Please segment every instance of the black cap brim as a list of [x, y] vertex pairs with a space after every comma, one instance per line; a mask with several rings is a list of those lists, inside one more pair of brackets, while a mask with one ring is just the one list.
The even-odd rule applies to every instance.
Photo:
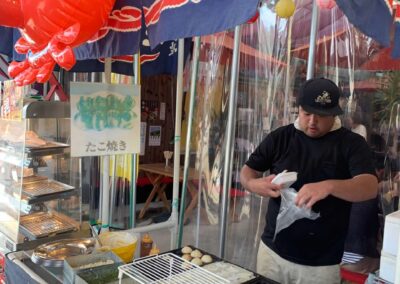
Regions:
[[322, 116], [334, 116], [343, 114], [343, 113], [342, 109], [338, 106], [328, 109], [324, 110], [314, 108], [310, 106], [305, 105], [301, 105], [301, 106], [306, 112], [319, 115]]

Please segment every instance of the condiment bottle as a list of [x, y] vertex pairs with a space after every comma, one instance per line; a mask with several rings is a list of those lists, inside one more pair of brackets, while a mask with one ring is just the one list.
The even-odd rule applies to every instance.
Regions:
[[154, 244], [151, 250], [150, 251], [149, 255], [158, 255], [160, 253], [160, 249]]
[[150, 235], [149, 234], [145, 234], [142, 238], [141, 243], [140, 257], [148, 256], [149, 255], [153, 245], [153, 241]]

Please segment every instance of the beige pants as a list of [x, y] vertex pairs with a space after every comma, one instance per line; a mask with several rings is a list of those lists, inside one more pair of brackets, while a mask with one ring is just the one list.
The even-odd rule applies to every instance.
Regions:
[[340, 265], [318, 266], [310, 266], [302, 265], [290, 262], [282, 258], [269, 248], [261, 241], [260, 242], [257, 258], [257, 273], [262, 275], [279, 283], [288, 284], [296, 283], [297, 284], [336, 284], [340, 283]]

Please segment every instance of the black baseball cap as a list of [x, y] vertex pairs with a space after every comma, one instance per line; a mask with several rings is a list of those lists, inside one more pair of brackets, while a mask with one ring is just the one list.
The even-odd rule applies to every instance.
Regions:
[[342, 114], [343, 112], [339, 105], [339, 99], [341, 95], [341, 92], [337, 85], [332, 81], [328, 79], [324, 78], [314, 78], [306, 81], [301, 87], [298, 95], [297, 102], [299, 106], [300, 106], [307, 112], [323, 116], [338, 115]]

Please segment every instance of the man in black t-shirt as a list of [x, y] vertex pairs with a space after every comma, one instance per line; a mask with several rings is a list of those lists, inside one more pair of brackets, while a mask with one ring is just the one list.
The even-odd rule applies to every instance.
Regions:
[[[340, 271], [339, 264], [343, 255], [344, 243], [348, 226], [351, 203], [371, 199], [377, 196], [377, 182], [372, 161], [371, 152], [365, 140], [360, 136], [342, 127], [338, 115], [342, 113], [339, 104], [340, 90], [333, 81], [323, 78], [307, 80], [302, 86], [298, 95], [299, 115], [295, 123], [277, 129], [269, 134], [251, 155], [241, 171], [241, 182], [246, 189], [262, 196], [270, 198], [266, 218], [266, 225], [262, 235], [257, 260], [257, 272], [280, 283], [340, 283]], [[304, 218], [298, 220], [278, 233], [274, 239], [277, 218], [280, 205], [280, 190], [283, 186], [271, 183], [275, 175], [285, 170], [298, 172], [298, 179], [291, 187], [298, 191], [294, 204], [300, 207], [305, 206], [320, 214], [320, 217], [314, 220]], [[262, 178], [262, 173], [269, 170], [270, 175]]]

